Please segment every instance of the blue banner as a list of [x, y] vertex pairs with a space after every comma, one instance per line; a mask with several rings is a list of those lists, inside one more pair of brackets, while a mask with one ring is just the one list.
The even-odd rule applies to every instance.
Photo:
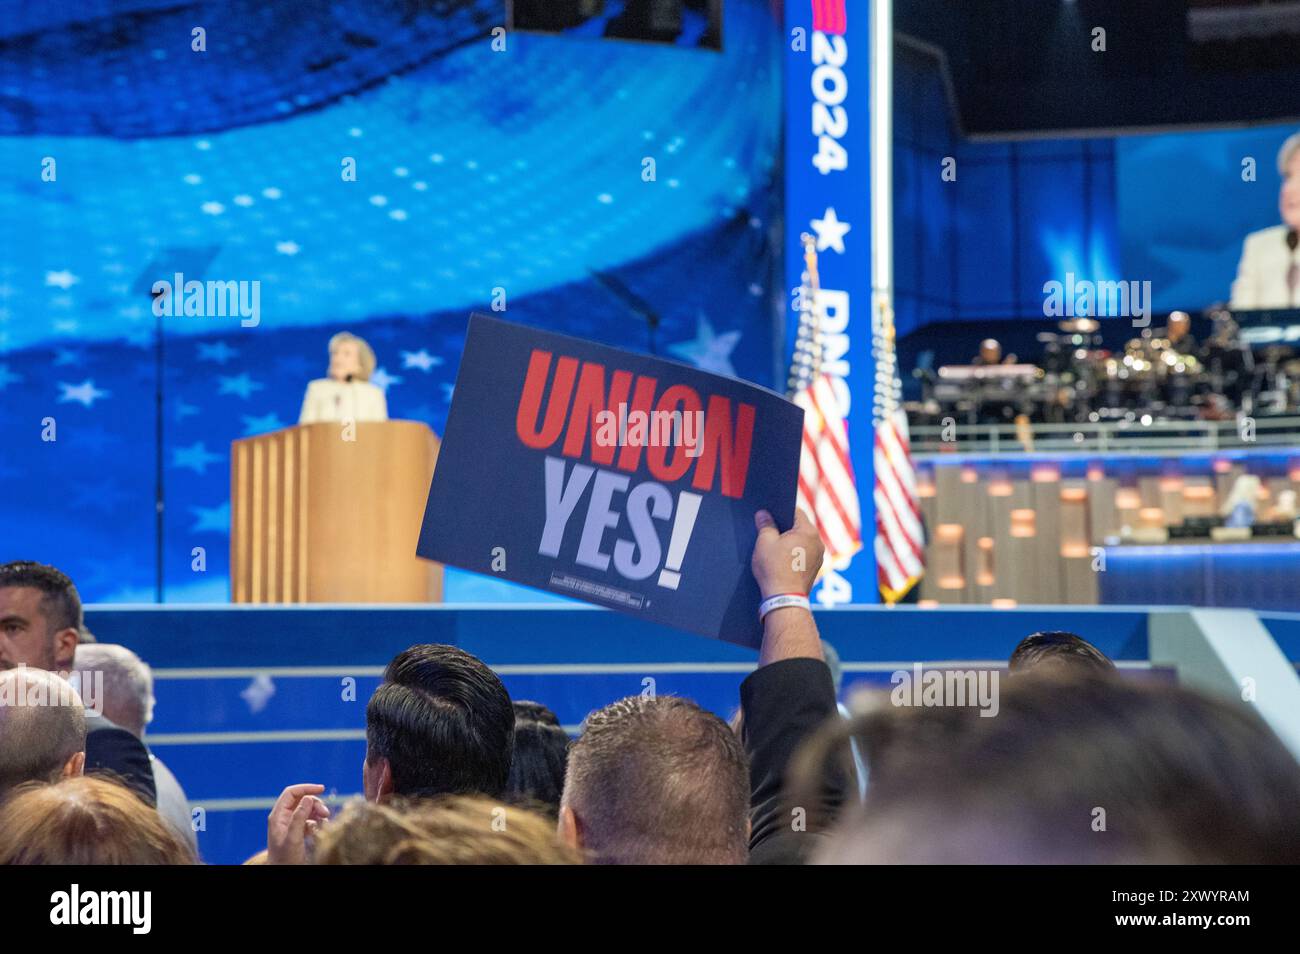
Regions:
[[471, 320], [417, 549], [422, 557], [601, 605], [673, 627], [749, 646], [760, 644], [759, 591], [750, 568], [757, 509], [768, 509], [784, 529], [792, 523], [804, 412], [786, 400], [762, 388], [672, 362], [474, 314]]
[[800, 235], [807, 233], [815, 238], [820, 279], [819, 307], [824, 371], [829, 374], [840, 411], [847, 418], [850, 452], [860, 503], [863, 547], [845, 568], [826, 569], [816, 594], [823, 604], [878, 602], [879, 597], [872, 543], [875, 535], [872, 407], [875, 371], [872, 350], [872, 301], [869, 108], [868, 0], [817, 0], [785, 3], [786, 30], [785, 79], [786, 278], [790, 293], [787, 323], [789, 351], [799, 324], [798, 290], [803, 283], [804, 259]]

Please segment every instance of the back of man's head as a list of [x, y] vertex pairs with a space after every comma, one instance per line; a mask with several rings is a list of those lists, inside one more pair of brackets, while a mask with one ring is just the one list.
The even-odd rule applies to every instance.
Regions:
[[568, 734], [558, 725], [525, 719], [517, 719], [515, 727], [514, 748], [509, 778], [508, 793], [511, 799], [533, 810], [556, 818], [563, 789], [569, 742]]
[[16, 786], [26, 782], [52, 782], [67, 774], [80, 774], [84, 758], [86, 731], [83, 705], [75, 690], [58, 676], [42, 670], [20, 667], [0, 673], [0, 798]]
[[998, 716], [984, 719], [974, 707], [886, 708], [861, 717], [859, 738], [865, 743], [871, 778], [864, 806], [843, 819], [822, 860], [842, 863], [1300, 863], [1300, 764], [1266, 725], [1249, 709], [1175, 686], [1138, 684], [1106, 676], [1080, 675], [1070, 678], [1031, 675], [1008, 681], [1001, 690]]
[[[97, 703], [105, 718], [139, 737], [143, 735], [146, 726], [152, 720], [154, 703], [152, 671], [135, 653], [126, 647], [117, 644], [97, 643], [80, 644], [76, 653], [76, 669], [80, 676], [84, 700], [91, 706]], [[91, 692], [102, 687], [102, 698], [91, 700]]]
[[386, 761], [391, 775], [391, 791], [384, 794], [410, 797], [478, 793], [499, 797], [507, 787], [513, 743], [514, 715], [508, 693], [497, 675], [477, 657], [449, 645], [423, 644], [401, 652], [390, 663], [367, 708], [367, 766]]
[[1116, 668], [1110, 659], [1093, 645], [1076, 634], [1062, 631], [1045, 631], [1032, 634], [1021, 641], [1014, 650], [1009, 661], [1009, 669], [1012, 674], [1021, 674], [1033, 671], [1040, 673], [1064, 673], [1073, 672], [1100, 674], [1112, 674], [1116, 672]]
[[622, 699], [586, 717], [581, 735], [570, 747], [560, 821], [593, 862], [627, 864], [694, 864], [743, 863], [747, 860], [749, 792], [748, 765], [741, 743], [723, 720], [686, 699], [668, 696], [650, 697], [635, 696]]

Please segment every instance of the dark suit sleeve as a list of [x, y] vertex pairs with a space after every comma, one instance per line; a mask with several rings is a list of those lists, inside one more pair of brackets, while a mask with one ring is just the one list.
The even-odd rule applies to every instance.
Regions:
[[755, 671], [740, 685], [745, 747], [750, 760], [751, 814], [750, 864], [802, 863], [815, 848], [821, 836], [814, 830], [813, 819], [828, 819], [843, 797], [845, 780], [832, 778], [823, 791], [820, 804], [806, 813], [810, 823], [806, 832], [794, 829], [790, 807], [784, 800], [790, 759], [800, 744], [829, 718], [839, 716], [830, 670], [822, 660], [798, 658], [774, 662]]
[[151, 806], [156, 804], [156, 790], [152, 766], [147, 749], [139, 739], [124, 729], [113, 727], [93, 729], [86, 735], [86, 753], [85, 774], [104, 774], [115, 777], [141, 795]]

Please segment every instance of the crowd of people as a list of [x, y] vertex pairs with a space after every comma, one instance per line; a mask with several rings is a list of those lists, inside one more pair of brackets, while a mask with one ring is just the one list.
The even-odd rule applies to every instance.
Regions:
[[[1073, 633], [1035, 633], [1015, 648], [993, 712], [968, 704], [891, 705], [887, 691], [845, 710], [840, 704], [829, 651], [804, 600], [768, 608], [757, 668], [743, 681], [731, 723], [683, 697], [645, 694], [619, 699], [588, 715], [573, 740], [543, 703], [511, 699], [501, 679], [478, 658], [452, 645], [416, 644], [392, 658], [367, 706], [363, 796], [340, 806], [324, 798], [324, 786], [308, 781], [286, 787], [269, 814], [266, 846], [249, 864], [381, 864], [1114, 863], [1300, 863], [1300, 763], [1248, 705], [1219, 700], [1162, 680], [1128, 678], [1094, 647]], [[126, 647], [90, 642], [74, 584], [55, 568], [22, 561], [0, 566], [0, 864], [192, 864], [201, 860], [181, 782], [146, 747], [154, 694], [148, 667]], [[820, 562], [818, 533], [801, 514], [785, 534], [762, 512], [752, 566], [764, 597], [810, 592]]]

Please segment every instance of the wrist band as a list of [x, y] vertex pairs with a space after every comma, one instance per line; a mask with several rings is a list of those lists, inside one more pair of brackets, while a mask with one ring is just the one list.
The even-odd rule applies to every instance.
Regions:
[[772, 596], [762, 601], [759, 608], [760, 623], [773, 610], [786, 607], [798, 607], [810, 610], [810, 602], [806, 595], [795, 593], [787, 593]]

